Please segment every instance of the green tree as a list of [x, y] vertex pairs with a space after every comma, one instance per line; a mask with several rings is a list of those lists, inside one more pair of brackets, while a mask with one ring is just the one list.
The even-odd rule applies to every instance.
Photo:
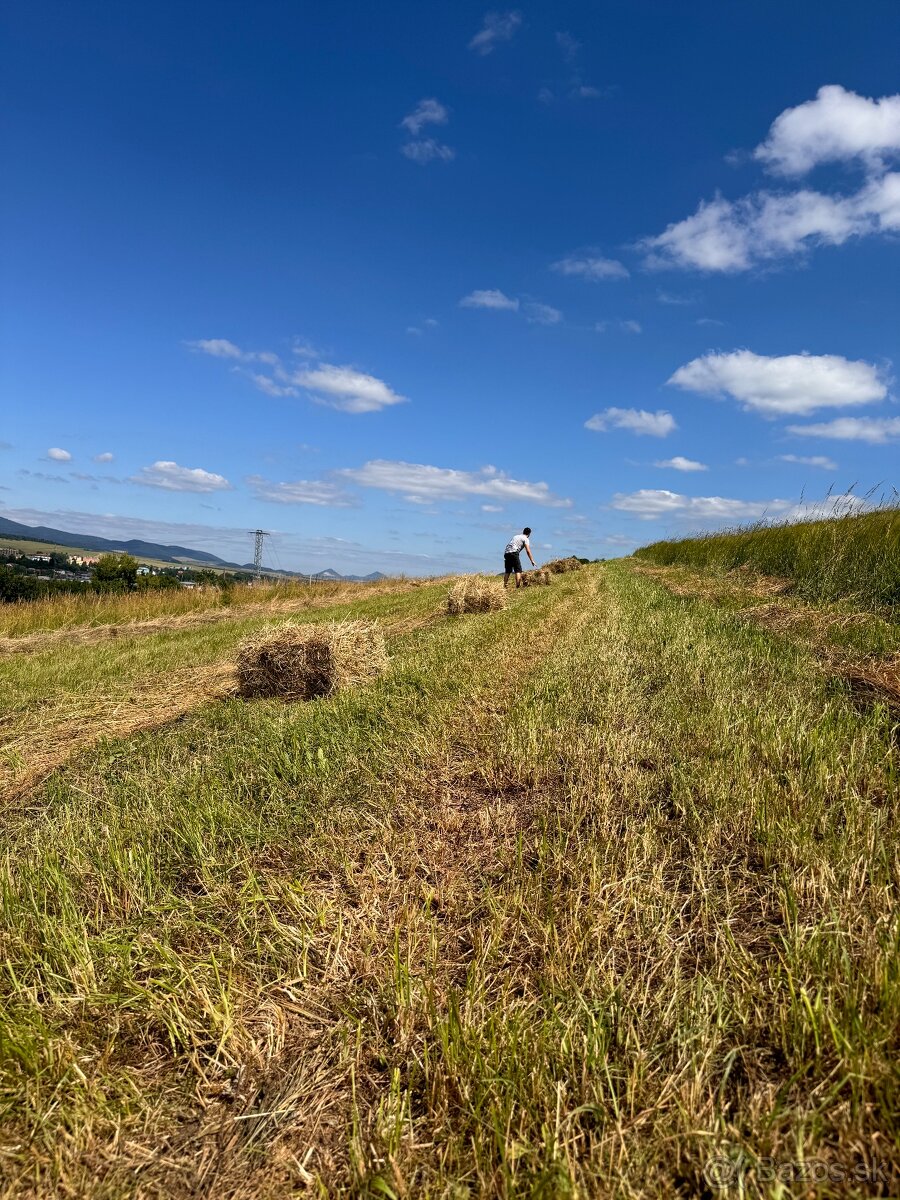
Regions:
[[93, 570], [93, 579], [95, 584], [103, 590], [120, 591], [134, 590], [137, 585], [137, 560], [127, 553], [109, 553], [101, 556]]

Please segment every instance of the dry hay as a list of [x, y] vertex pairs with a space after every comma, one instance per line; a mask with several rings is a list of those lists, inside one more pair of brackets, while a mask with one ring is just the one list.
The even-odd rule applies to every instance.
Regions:
[[64, 713], [50, 705], [19, 734], [3, 739], [0, 763], [0, 799], [7, 802], [23, 798], [74, 756], [105, 740], [126, 738], [145, 731], [159, 729], [186, 716], [195, 709], [212, 701], [223, 700], [235, 695], [237, 690], [233, 664], [222, 662], [170, 672], [166, 678], [137, 691], [100, 697], [86, 697], [80, 706], [69, 699]]
[[861, 707], [877, 703], [885, 705], [895, 721], [900, 715], [900, 655], [887, 659], [873, 658], [863, 662], [844, 667], [841, 673], [849, 686], [854, 701]]
[[366, 620], [348, 620], [327, 624], [300, 624], [289, 622], [265, 628], [242, 642], [238, 649], [237, 670], [240, 693], [245, 697], [276, 697], [290, 701], [303, 701], [330, 695], [341, 689], [357, 685], [384, 672], [389, 664], [384, 636], [377, 623]]
[[582, 564], [578, 558], [573, 556], [565, 558], [553, 560], [546, 565], [546, 569], [555, 574], [561, 574], [581, 569]]
[[503, 609], [506, 605], [506, 593], [504, 587], [497, 581], [474, 576], [459, 578], [448, 595], [447, 604], [447, 615], [459, 615], [463, 613], [481, 613]]
[[523, 572], [521, 579], [521, 586], [529, 587], [534, 586], [542, 586], [549, 585], [552, 576], [549, 570], [543, 568], [539, 569], [535, 569], [529, 572]]

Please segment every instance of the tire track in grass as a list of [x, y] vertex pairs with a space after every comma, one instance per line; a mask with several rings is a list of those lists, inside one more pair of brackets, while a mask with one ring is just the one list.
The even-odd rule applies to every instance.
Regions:
[[[485, 770], [485, 748], [497, 734], [528, 663], [576, 637], [591, 614], [601, 577], [592, 572], [580, 586], [538, 593], [536, 601], [521, 610], [526, 625], [516, 633], [514, 653], [500, 647], [494, 675], [460, 700], [437, 756], [385, 782], [391, 790], [375, 837], [352, 810], [337, 813], [317, 854], [314, 884], [317, 905], [331, 901], [316, 978], [283, 983], [273, 989], [260, 1015], [272, 1046], [263, 1066], [245, 1068], [236, 1080], [211, 1087], [206, 1115], [195, 1115], [191, 1131], [171, 1141], [144, 1166], [149, 1178], [159, 1181], [167, 1195], [212, 1194], [225, 1199], [292, 1195], [297, 1186], [309, 1186], [315, 1194], [336, 1194], [370, 1173], [371, 1145], [389, 1114], [401, 1064], [422, 1040], [423, 1030], [403, 1025], [410, 993], [428, 992], [429, 1004], [446, 1006], [449, 994], [463, 985], [486, 920], [485, 894], [501, 883], [540, 804], [528, 786]], [[464, 622], [486, 620], [476, 615], [457, 619]], [[384, 1057], [383, 1046], [393, 1045], [393, 1055]]]

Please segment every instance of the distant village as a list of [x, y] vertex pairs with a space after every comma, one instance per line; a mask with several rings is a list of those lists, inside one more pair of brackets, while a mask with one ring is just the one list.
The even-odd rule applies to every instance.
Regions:
[[227, 572], [198, 567], [144, 563], [124, 553], [92, 554], [70, 553], [50, 545], [46, 550], [19, 547], [11, 542], [0, 545], [0, 601], [27, 599], [59, 591], [161, 589], [179, 587], [189, 589], [208, 587], [222, 588], [234, 583], [251, 583], [253, 578], [249, 572]]

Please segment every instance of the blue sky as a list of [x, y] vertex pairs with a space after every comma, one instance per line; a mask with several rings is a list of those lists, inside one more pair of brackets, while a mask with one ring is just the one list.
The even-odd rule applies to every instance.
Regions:
[[488, 8], [472, 3], [56, 4], [15, 0], [5, 6], [2, 385], [5, 398], [0, 513], [29, 523], [190, 544], [246, 562], [254, 526], [272, 530], [269, 561], [287, 568], [423, 572], [496, 568], [509, 533], [531, 524], [539, 560], [563, 553], [610, 557], [661, 536], [793, 512], [832, 491], [893, 485], [900, 418], [896, 395], [900, 247], [900, 8], [891, 0], [844, 5], [642, 0]]

